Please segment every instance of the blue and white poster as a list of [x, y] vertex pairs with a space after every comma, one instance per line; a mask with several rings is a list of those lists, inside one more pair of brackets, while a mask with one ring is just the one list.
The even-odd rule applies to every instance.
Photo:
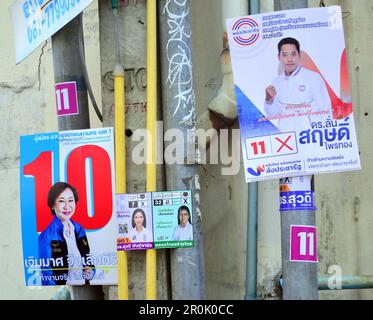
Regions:
[[26, 286], [81, 285], [87, 284], [96, 285], [117, 284], [116, 222], [115, 209], [114, 145], [112, 128], [66, 131], [20, 136], [20, 188], [23, 260]]
[[341, 8], [337, 6], [322, 8], [314, 8], [280, 11], [227, 19], [227, 26], [241, 133], [241, 139], [245, 170], [246, 182], [341, 171], [360, 170], [360, 162], [351, 97], [344, 37]]

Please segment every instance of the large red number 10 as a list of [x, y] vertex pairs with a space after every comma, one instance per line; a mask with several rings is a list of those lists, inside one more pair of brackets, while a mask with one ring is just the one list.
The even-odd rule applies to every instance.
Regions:
[[[81, 224], [84, 228], [89, 230], [102, 228], [110, 221], [112, 214], [112, 186], [110, 158], [105, 150], [98, 146], [90, 145], [86, 145], [73, 150], [67, 159], [67, 182], [76, 188], [78, 192], [79, 198], [73, 220]], [[43, 152], [32, 162], [24, 166], [23, 174], [35, 177], [35, 203], [37, 231], [40, 232], [46, 228], [53, 218], [53, 217], [47, 205], [47, 194], [52, 185], [52, 151]], [[87, 185], [92, 188], [87, 191], [86, 163], [88, 158], [91, 162], [91, 184]], [[93, 216], [88, 216], [88, 199], [87, 194], [89, 192], [93, 201]]]

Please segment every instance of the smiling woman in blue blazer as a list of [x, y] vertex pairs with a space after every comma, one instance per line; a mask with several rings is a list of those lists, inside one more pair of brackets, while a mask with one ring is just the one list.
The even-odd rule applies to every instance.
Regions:
[[48, 261], [52, 261], [54, 265], [42, 268], [41, 280], [43, 285], [62, 285], [66, 284], [83, 285], [93, 279], [95, 272], [95, 267], [90, 256], [90, 250], [87, 237], [84, 228], [70, 219], [75, 214], [76, 204], [79, 199], [77, 191], [74, 187], [67, 183], [63, 182], [58, 182], [53, 185], [48, 194], [48, 205], [54, 218], [44, 231], [39, 236], [39, 258]]

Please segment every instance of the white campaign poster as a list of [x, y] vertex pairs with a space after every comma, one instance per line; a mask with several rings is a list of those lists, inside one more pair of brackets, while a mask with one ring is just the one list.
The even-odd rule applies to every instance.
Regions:
[[355, 170], [360, 169], [360, 163], [351, 98], [341, 10], [337, 5], [332, 7], [289, 10], [228, 19], [227, 26], [237, 101], [246, 179], [247, 182], [321, 173]]

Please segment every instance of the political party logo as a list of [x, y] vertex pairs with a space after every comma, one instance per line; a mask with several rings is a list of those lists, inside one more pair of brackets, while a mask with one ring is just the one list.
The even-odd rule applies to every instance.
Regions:
[[258, 166], [256, 170], [253, 169], [249, 167], [250, 168], [247, 168], [248, 173], [252, 175], [257, 177], [261, 175], [264, 171], [265, 173], [265, 165], [261, 165], [263, 166]]
[[299, 87], [299, 91], [304, 92], [306, 90], [306, 86], [304, 85], [300, 85]]
[[259, 27], [258, 23], [254, 20], [250, 18], [245, 17], [240, 19], [236, 21], [232, 28], [232, 33], [234, 41], [243, 46], [248, 46], [253, 44], [258, 40], [259, 36]]

